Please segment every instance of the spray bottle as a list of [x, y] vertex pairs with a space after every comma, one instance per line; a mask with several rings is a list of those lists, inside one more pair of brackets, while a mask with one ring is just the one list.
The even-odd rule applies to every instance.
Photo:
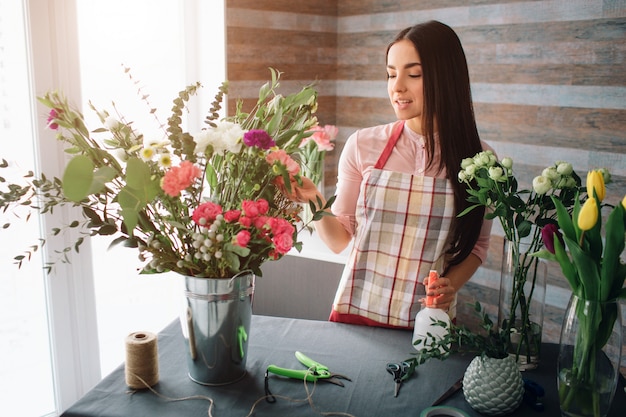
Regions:
[[[416, 316], [413, 337], [413, 345], [415, 349], [419, 351], [431, 343], [424, 344], [424, 341], [428, 342], [433, 340], [427, 334], [431, 335], [437, 339], [443, 338], [449, 331], [450, 323], [450, 319], [447, 313], [441, 309], [433, 307], [434, 296], [426, 296], [426, 306], [419, 311]], [[429, 273], [428, 283], [431, 284], [439, 278], [438, 272], [432, 269]], [[445, 327], [435, 324], [436, 321], [442, 321], [446, 323]], [[439, 350], [443, 353], [445, 351], [442, 346]], [[421, 339], [421, 343], [415, 344], [418, 339]]]

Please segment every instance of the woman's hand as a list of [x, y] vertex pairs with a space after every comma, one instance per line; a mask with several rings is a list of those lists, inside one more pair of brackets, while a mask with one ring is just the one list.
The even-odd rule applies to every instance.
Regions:
[[[455, 299], [456, 289], [453, 287], [450, 279], [443, 276], [441, 276], [431, 284], [429, 282], [428, 277], [424, 277], [424, 283], [427, 296], [433, 296], [433, 303], [428, 307], [443, 309], [444, 311], [448, 311]], [[422, 303], [426, 302], [423, 298]]]
[[292, 190], [288, 191], [280, 176], [276, 180], [278, 187], [285, 196], [296, 203], [303, 203], [308, 204], [310, 200], [317, 204], [317, 200], [319, 197], [324, 205], [325, 202], [321, 194], [314, 183], [308, 177], [301, 177], [302, 185], [299, 185], [295, 179], [291, 178], [290, 186]]

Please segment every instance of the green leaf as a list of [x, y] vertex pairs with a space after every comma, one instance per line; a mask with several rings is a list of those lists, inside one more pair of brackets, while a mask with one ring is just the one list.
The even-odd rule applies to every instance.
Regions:
[[94, 174], [92, 182], [89, 191], [89, 195], [101, 193], [104, 189], [106, 184], [116, 177], [116, 173], [115, 169], [109, 166], [103, 166], [98, 169]]
[[621, 264], [620, 257], [625, 247], [626, 243], [624, 238], [625, 232], [624, 217], [625, 211], [622, 205], [618, 204], [610, 213], [605, 226], [606, 234], [606, 244], [604, 252], [604, 258], [602, 262], [601, 273], [601, 300], [608, 300], [614, 297], [620, 290], [624, 283], [624, 269]]
[[553, 201], [556, 208], [559, 228], [563, 231], [564, 236], [568, 237], [569, 239], [576, 240], [576, 232], [571, 218], [567, 210], [561, 201], [554, 197], [552, 197], [552, 201]]
[[[582, 286], [583, 294], [583, 299], [599, 301], [600, 274], [597, 265], [589, 254], [581, 249], [575, 241], [573, 241], [566, 236], [564, 238], [570, 251], [574, 263], [578, 272], [578, 277]], [[555, 242], [555, 249], [556, 245], [557, 239]]]
[[68, 164], [63, 175], [63, 191], [65, 195], [70, 201], [79, 202], [85, 198], [90, 194], [91, 185], [93, 180], [93, 175], [94, 165], [88, 157], [83, 155], [78, 155], [71, 159]]

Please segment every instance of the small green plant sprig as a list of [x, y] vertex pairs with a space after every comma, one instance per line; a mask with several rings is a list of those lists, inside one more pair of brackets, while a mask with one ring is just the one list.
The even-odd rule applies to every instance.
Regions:
[[417, 345], [423, 343], [425, 347], [421, 349], [413, 360], [418, 364], [422, 364], [432, 358], [443, 360], [456, 353], [477, 353], [492, 358], [502, 359], [508, 356], [508, 336], [505, 329], [497, 329], [487, 312], [483, 308], [479, 301], [473, 304], [469, 303], [481, 320], [480, 324], [481, 332], [475, 332], [463, 325], [449, 324], [443, 321], [432, 319], [434, 325], [448, 328], [448, 333], [442, 337], [434, 336], [428, 332], [426, 339], [418, 339], [413, 343]]

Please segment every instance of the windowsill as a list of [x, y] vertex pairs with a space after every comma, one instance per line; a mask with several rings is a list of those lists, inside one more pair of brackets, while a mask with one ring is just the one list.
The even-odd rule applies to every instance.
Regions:
[[298, 234], [298, 240], [302, 242], [302, 251], [298, 252], [296, 249], [292, 249], [288, 254], [288, 255], [329, 262], [345, 264], [347, 261], [351, 246], [351, 244], [339, 254], [333, 253], [317, 235], [314, 230], [312, 234], [305, 230]]

